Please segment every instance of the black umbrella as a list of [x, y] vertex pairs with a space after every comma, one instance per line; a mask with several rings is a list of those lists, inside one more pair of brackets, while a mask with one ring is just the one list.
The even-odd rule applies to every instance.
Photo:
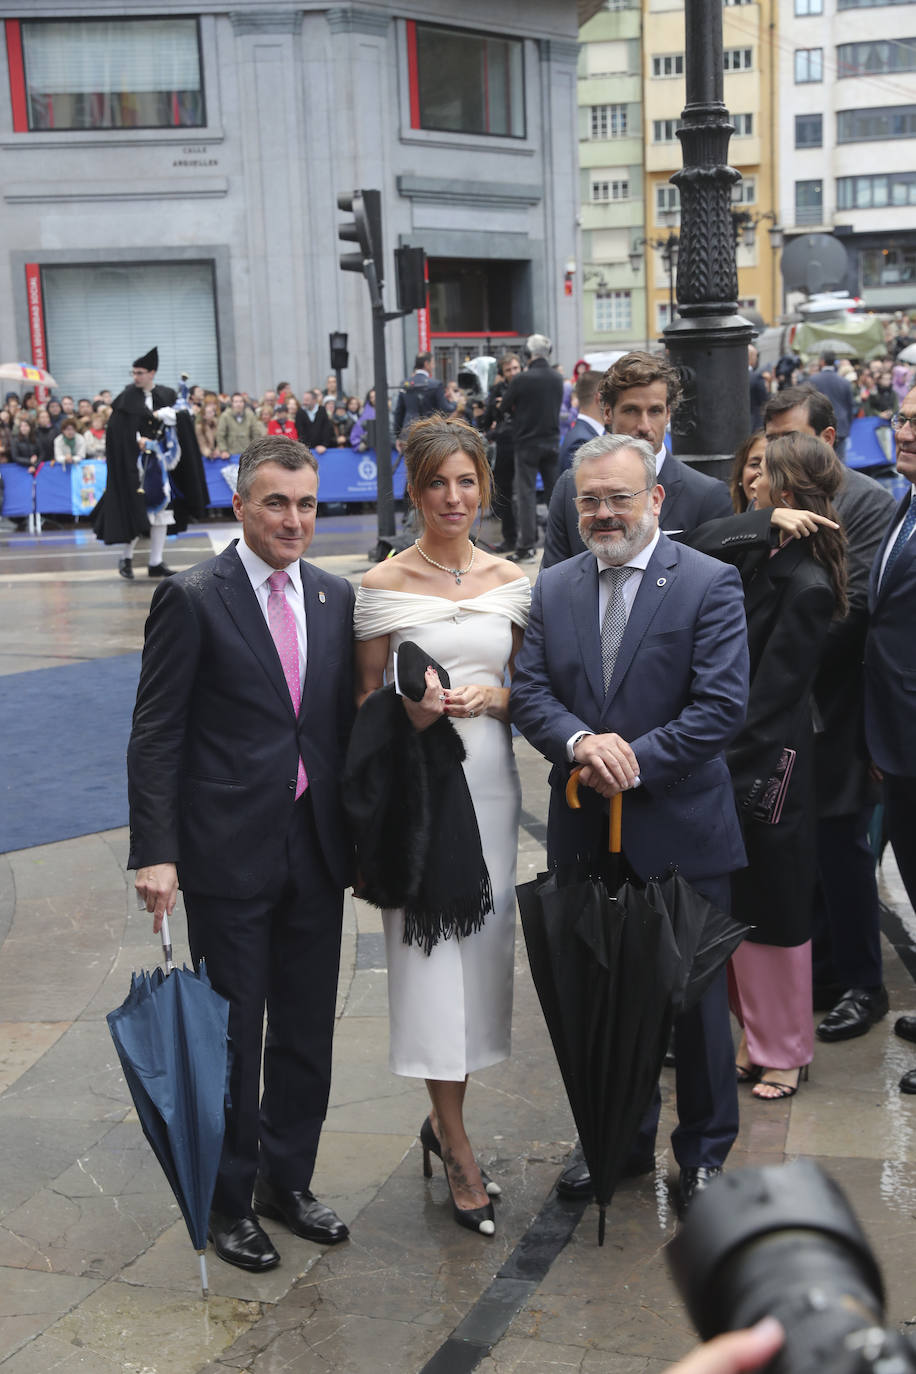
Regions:
[[208, 1285], [205, 1258], [208, 1219], [223, 1142], [228, 1070], [228, 1002], [212, 989], [202, 960], [198, 971], [173, 968], [168, 923], [164, 918], [162, 932], [166, 969], [132, 974], [130, 991], [123, 1004], [106, 1018], [142, 1128], [161, 1165], [182, 1212], [192, 1242], [199, 1255], [203, 1294], [207, 1297]]
[[[708, 903], [677, 875], [645, 885], [619, 882], [622, 800], [620, 794], [611, 801], [609, 851], [601, 876], [566, 884], [555, 871], [516, 889], [532, 974], [562, 1074], [599, 1206], [599, 1244], [603, 1244], [606, 1211], [656, 1087], [674, 1016], [694, 1003], [747, 931]], [[574, 770], [566, 791], [569, 805], [579, 807], [577, 774]]]

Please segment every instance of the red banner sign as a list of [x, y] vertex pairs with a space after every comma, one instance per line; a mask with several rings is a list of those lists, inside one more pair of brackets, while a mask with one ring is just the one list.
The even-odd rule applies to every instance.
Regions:
[[[26, 263], [27, 298], [32, 361], [35, 366], [47, 371], [47, 353], [41, 285], [40, 266], [35, 263]], [[35, 392], [39, 403], [43, 403], [49, 396], [45, 387], [38, 387]]]

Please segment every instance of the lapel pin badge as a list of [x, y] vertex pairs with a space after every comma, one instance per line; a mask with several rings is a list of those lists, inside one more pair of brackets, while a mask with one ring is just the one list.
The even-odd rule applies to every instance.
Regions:
[[326, 601], [326, 595], [324, 590], [320, 590], [318, 594], [318, 598], [320, 603], [324, 604]]
[[657, 580], [657, 586], [662, 587], [666, 585], [667, 578], [662, 577]]

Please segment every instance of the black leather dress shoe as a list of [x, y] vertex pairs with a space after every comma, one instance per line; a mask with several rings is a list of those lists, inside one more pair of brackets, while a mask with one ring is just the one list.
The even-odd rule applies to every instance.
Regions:
[[910, 1042], [916, 1043], [916, 1016], [911, 1016], [905, 1015], [897, 1018], [894, 1027], [895, 1034], [901, 1038]]
[[147, 571], [148, 577], [153, 578], [171, 577], [175, 574], [173, 570], [163, 563], [155, 565], [149, 565]]
[[280, 1261], [280, 1256], [267, 1235], [253, 1217], [232, 1218], [211, 1210], [209, 1219], [208, 1236], [218, 1256], [226, 1262], [248, 1271], [263, 1272], [276, 1267]]
[[[571, 1200], [588, 1199], [593, 1195], [593, 1187], [587, 1164], [581, 1159], [566, 1168], [557, 1183], [556, 1188], [558, 1196]], [[655, 1167], [655, 1158], [652, 1152], [645, 1155], [632, 1155], [628, 1158], [621, 1177], [626, 1178], [642, 1176], [653, 1171]]]
[[885, 987], [872, 990], [853, 988], [847, 990], [817, 1028], [816, 1032], [818, 1039], [829, 1043], [841, 1041], [863, 1035], [879, 1020], [885, 1016], [889, 1009], [888, 996]]
[[319, 1244], [332, 1245], [348, 1239], [349, 1229], [333, 1210], [318, 1201], [309, 1190], [298, 1191], [281, 1189], [268, 1180], [260, 1177], [255, 1182], [253, 1204], [256, 1214], [282, 1221], [294, 1234]]
[[901, 1078], [899, 1086], [901, 1091], [908, 1094], [916, 1094], [916, 1070], [910, 1070]]
[[698, 1194], [706, 1189], [713, 1180], [722, 1174], [722, 1169], [718, 1167], [708, 1167], [701, 1166], [693, 1168], [682, 1168], [680, 1172], [678, 1198], [679, 1214], [683, 1218], [694, 1199]]
[[134, 580], [134, 574], [132, 562], [131, 558], [121, 558], [118, 564], [118, 572], [121, 577], [127, 580]]
[[844, 985], [820, 983], [814, 982], [812, 990], [812, 997], [813, 1011], [828, 1011], [832, 1009], [843, 995], [845, 990]]

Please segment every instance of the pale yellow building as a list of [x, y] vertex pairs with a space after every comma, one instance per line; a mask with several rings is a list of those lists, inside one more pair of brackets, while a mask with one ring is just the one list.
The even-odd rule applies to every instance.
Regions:
[[[727, 4], [723, 7], [724, 99], [735, 129], [729, 148], [729, 162], [743, 175], [734, 192], [734, 212], [743, 216], [748, 232], [757, 220], [753, 244], [747, 246], [738, 234], [739, 305], [759, 311], [768, 324], [778, 312], [778, 254], [773, 252], [767, 232], [773, 220], [758, 218], [775, 210], [777, 202], [774, 71], [778, 11], [776, 0], [764, 0], [760, 3]], [[682, 165], [682, 150], [676, 132], [685, 102], [685, 41], [683, 0], [643, 0], [643, 105], [646, 214], [646, 238], [660, 242], [676, 237], [680, 220], [679, 194], [668, 178]], [[671, 289], [666, 252], [645, 244], [646, 315], [649, 335], [659, 334], [668, 321]]]

